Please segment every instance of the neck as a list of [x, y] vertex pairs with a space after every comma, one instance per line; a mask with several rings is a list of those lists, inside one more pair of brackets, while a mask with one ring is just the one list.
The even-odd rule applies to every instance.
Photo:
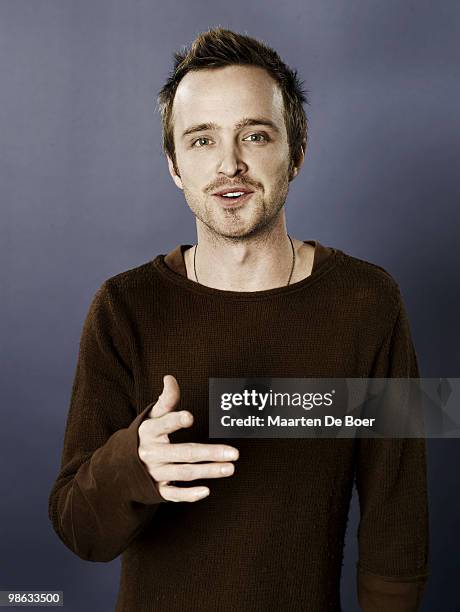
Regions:
[[[287, 234], [284, 215], [279, 223], [264, 232], [238, 239], [219, 236], [197, 220], [197, 246], [185, 252], [185, 260], [188, 277], [196, 281], [194, 270], [194, 262], [199, 283], [216, 289], [236, 291], [259, 291], [287, 285], [292, 268], [293, 256], [291, 243]], [[302, 248], [303, 242], [293, 239], [297, 260], [297, 252]], [[293, 274], [291, 283], [295, 280]]]

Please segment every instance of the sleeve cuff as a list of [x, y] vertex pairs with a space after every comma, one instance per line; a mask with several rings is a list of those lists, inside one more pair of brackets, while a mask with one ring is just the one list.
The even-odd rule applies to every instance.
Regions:
[[126, 437], [127, 455], [131, 460], [131, 465], [130, 476], [134, 479], [133, 500], [145, 504], [157, 504], [167, 501], [160, 495], [157, 485], [144, 464], [141, 460], [138, 453], [139, 442], [138, 429], [140, 425], [146, 418], [155, 402], [152, 402], [132, 421], [126, 431]]
[[[77, 483], [83, 491], [97, 488], [104, 497], [112, 497], [116, 495], [119, 501], [130, 504], [135, 503], [150, 505], [158, 504], [167, 501], [160, 494], [156, 484], [138, 454], [139, 439], [138, 432], [139, 425], [145, 419], [153, 404], [151, 403], [132, 421], [128, 427], [116, 431], [109, 439], [104, 446], [94, 452], [90, 462], [79, 470], [76, 477]], [[106, 480], [110, 473], [110, 481]]]
[[422, 597], [428, 577], [428, 571], [422, 571], [414, 576], [402, 577], [380, 576], [367, 571], [363, 570], [358, 565], [357, 572], [357, 579], [358, 599], [361, 609], [365, 612], [418, 612]]

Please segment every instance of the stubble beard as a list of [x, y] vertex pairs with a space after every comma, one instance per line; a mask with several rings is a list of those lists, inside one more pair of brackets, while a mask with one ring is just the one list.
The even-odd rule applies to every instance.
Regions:
[[[210, 231], [217, 238], [222, 238], [234, 241], [239, 241], [265, 233], [275, 224], [279, 214], [285, 203], [289, 189], [288, 174], [279, 179], [273, 187], [273, 196], [267, 201], [259, 190], [255, 191], [252, 197], [240, 207], [226, 209], [220, 206], [218, 202], [213, 202], [214, 198], [211, 194], [200, 197], [183, 186], [184, 196], [192, 212]], [[245, 214], [249, 208], [250, 214]]]

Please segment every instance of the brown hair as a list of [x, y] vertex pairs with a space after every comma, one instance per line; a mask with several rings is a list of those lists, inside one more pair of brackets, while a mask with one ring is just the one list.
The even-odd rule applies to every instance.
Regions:
[[194, 40], [189, 49], [183, 47], [182, 52], [174, 52], [174, 65], [168, 79], [157, 97], [157, 107], [162, 118], [163, 150], [172, 160], [177, 174], [172, 118], [173, 101], [179, 83], [188, 71], [222, 67], [232, 65], [250, 65], [264, 68], [277, 83], [281, 91], [284, 104], [283, 112], [287, 133], [290, 152], [290, 172], [301, 154], [301, 149], [305, 150], [307, 140], [308, 128], [307, 118], [302, 103], [309, 104], [307, 93], [302, 87], [303, 83], [297, 78], [297, 72], [284, 63], [275, 50], [255, 39], [220, 27], [216, 27], [202, 33]]

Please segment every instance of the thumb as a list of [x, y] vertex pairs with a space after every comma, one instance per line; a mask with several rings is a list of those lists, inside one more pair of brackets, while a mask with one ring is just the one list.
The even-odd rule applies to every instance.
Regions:
[[179, 401], [180, 397], [180, 390], [179, 385], [176, 379], [173, 375], [165, 375], [163, 378], [163, 390], [157, 401], [150, 411], [148, 416], [151, 418], [162, 416], [164, 414], [173, 410]]

